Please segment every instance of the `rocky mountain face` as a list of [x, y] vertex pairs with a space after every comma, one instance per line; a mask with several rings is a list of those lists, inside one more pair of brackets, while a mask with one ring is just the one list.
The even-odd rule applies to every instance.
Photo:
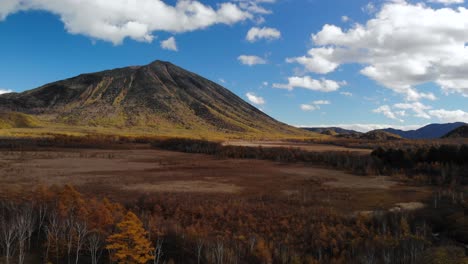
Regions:
[[225, 88], [200, 76], [167, 62], [161, 61], [156, 61], [144, 66], [128, 67], [100, 72], [80, 75], [76, 77], [48, 84], [38, 88], [21, 93], [13, 93], [0, 95], [0, 112], [13, 111], [41, 117], [49, 122], [71, 125], [117, 127], [151, 127], [157, 129], [177, 129], [213, 131], [225, 133], [255, 133], [304, 134], [304, 131], [279, 122], [270, 117], [246, 102]]

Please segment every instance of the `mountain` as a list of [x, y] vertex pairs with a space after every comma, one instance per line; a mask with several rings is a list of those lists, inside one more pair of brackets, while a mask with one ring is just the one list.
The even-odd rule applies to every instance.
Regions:
[[468, 125], [463, 125], [451, 131], [442, 137], [445, 138], [468, 138]]
[[362, 133], [353, 130], [349, 130], [338, 127], [303, 127], [303, 129], [313, 132], [323, 134], [328, 134], [332, 133], [342, 135], [360, 134]]
[[432, 139], [439, 138], [445, 135], [451, 131], [461, 126], [465, 125], [465, 123], [459, 122], [454, 123], [440, 124], [432, 124], [428, 125], [416, 130], [404, 131], [390, 128], [386, 129], [383, 129], [383, 131], [389, 132], [400, 136], [404, 138], [411, 139]]
[[156, 61], [147, 65], [122, 68], [81, 75], [52, 83], [21, 93], [12, 93], [0, 95], [0, 112], [12, 114], [12, 112], [19, 113], [32, 119], [36, 119], [45, 126], [57, 126], [66, 130], [77, 128], [102, 128], [113, 129], [117, 132], [139, 129], [151, 134], [173, 136], [185, 135], [192, 136], [233, 135], [242, 137], [249, 136], [312, 136], [316, 135], [277, 121], [246, 102], [222, 86], [168, 62]]
[[397, 140], [402, 139], [402, 137], [396, 134], [395, 134], [381, 130], [374, 130], [363, 134], [359, 137], [362, 139], [373, 140]]

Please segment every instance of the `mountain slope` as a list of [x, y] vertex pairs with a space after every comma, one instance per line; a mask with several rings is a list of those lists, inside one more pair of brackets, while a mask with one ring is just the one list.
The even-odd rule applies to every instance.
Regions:
[[382, 130], [391, 133], [396, 134], [404, 138], [411, 139], [432, 139], [439, 138], [445, 135], [451, 131], [466, 124], [461, 122], [455, 122], [457, 123], [437, 124], [432, 124], [428, 125], [416, 130], [404, 131], [395, 129], [391, 128], [385, 129]]
[[332, 131], [338, 134], [343, 135], [355, 135], [360, 134], [362, 133], [352, 130], [345, 129], [338, 127], [303, 127], [303, 129], [313, 132], [320, 133], [327, 133], [327, 135], [329, 131]]
[[397, 140], [402, 139], [402, 137], [396, 134], [395, 134], [381, 130], [374, 130], [363, 134], [359, 137], [362, 139], [373, 140]]
[[36, 116], [52, 124], [66, 125], [72, 127], [101, 127], [127, 129], [150, 128], [152, 133], [175, 135], [182, 131], [199, 135], [224, 134], [251, 135], [286, 135], [295, 136], [314, 135], [275, 120], [249, 104], [225, 88], [200, 76], [185, 70], [168, 62], [156, 61], [144, 66], [130, 67], [80, 75], [76, 77], [48, 84], [26, 92], [0, 95], [0, 111], [14, 111]]
[[22, 113], [8, 112], [0, 112], [0, 129], [19, 128], [32, 128], [37, 127], [39, 126], [39, 122], [33, 117]]
[[468, 125], [463, 125], [451, 131], [442, 137], [445, 138], [468, 138]]

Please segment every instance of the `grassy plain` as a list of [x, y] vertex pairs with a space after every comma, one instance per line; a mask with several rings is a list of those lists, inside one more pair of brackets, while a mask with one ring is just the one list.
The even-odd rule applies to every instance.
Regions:
[[428, 188], [404, 185], [386, 176], [359, 176], [335, 170], [304, 164], [296, 164], [257, 160], [219, 159], [208, 155], [173, 152], [161, 150], [147, 149], [142, 144], [140, 149], [107, 150], [87, 149], [52, 149], [36, 151], [0, 151], [0, 190], [24, 190], [40, 185], [60, 185], [70, 184], [77, 187], [83, 193], [92, 195], [105, 196], [121, 202], [127, 202], [138, 199], [140, 195], [152, 195], [158, 193], [185, 193], [188, 197], [205, 195], [229, 197], [246, 200], [266, 196], [285, 201], [297, 201], [297, 205], [307, 202], [311, 206], [329, 206], [352, 213], [358, 211], [393, 208], [395, 204], [426, 200], [430, 193]]

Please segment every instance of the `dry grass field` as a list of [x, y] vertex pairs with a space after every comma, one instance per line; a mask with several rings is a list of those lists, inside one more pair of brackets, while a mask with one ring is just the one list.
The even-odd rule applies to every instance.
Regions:
[[222, 144], [225, 145], [240, 146], [253, 147], [257, 147], [259, 146], [268, 148], [269, 147], [278, 147], [295, 148], [299, 148], [303, 150], [310, 151], [318, 152], [341, 151], [368, 154], [372, 152], [372, 149], [368, 148], [351, 148], [339, 146], [328, 144], [304, 143], [300, 143], [280, 141], [248, 141], [234, 140], [232, 141], [227, 141]]
[[60, 185], [71, 184], [82, 192], [92, 195], [106, 196], [121, 202], [134, 200], [142, 194], [167, 193], [186, 193], [187, 197], [207, 194], [229, 196], [240, 198], [259, 197], [263, 195], [275, 196], [285, 200], [297, 199], [335, 207], [350, 212], [394, 207], [398, 203], [404, 203], [425, 200], [430, 193], [426, 188], [406, 186], [385, 176], [358, 176], [339, 171], [302, 164], [290, 164], [259, 160], [218, 159], [212, 156], [149, 149], [117, 150], [69, 149], [50, 149], [39, 151], [0, 151], [0, 191], [25, 190], [40, 185]]

